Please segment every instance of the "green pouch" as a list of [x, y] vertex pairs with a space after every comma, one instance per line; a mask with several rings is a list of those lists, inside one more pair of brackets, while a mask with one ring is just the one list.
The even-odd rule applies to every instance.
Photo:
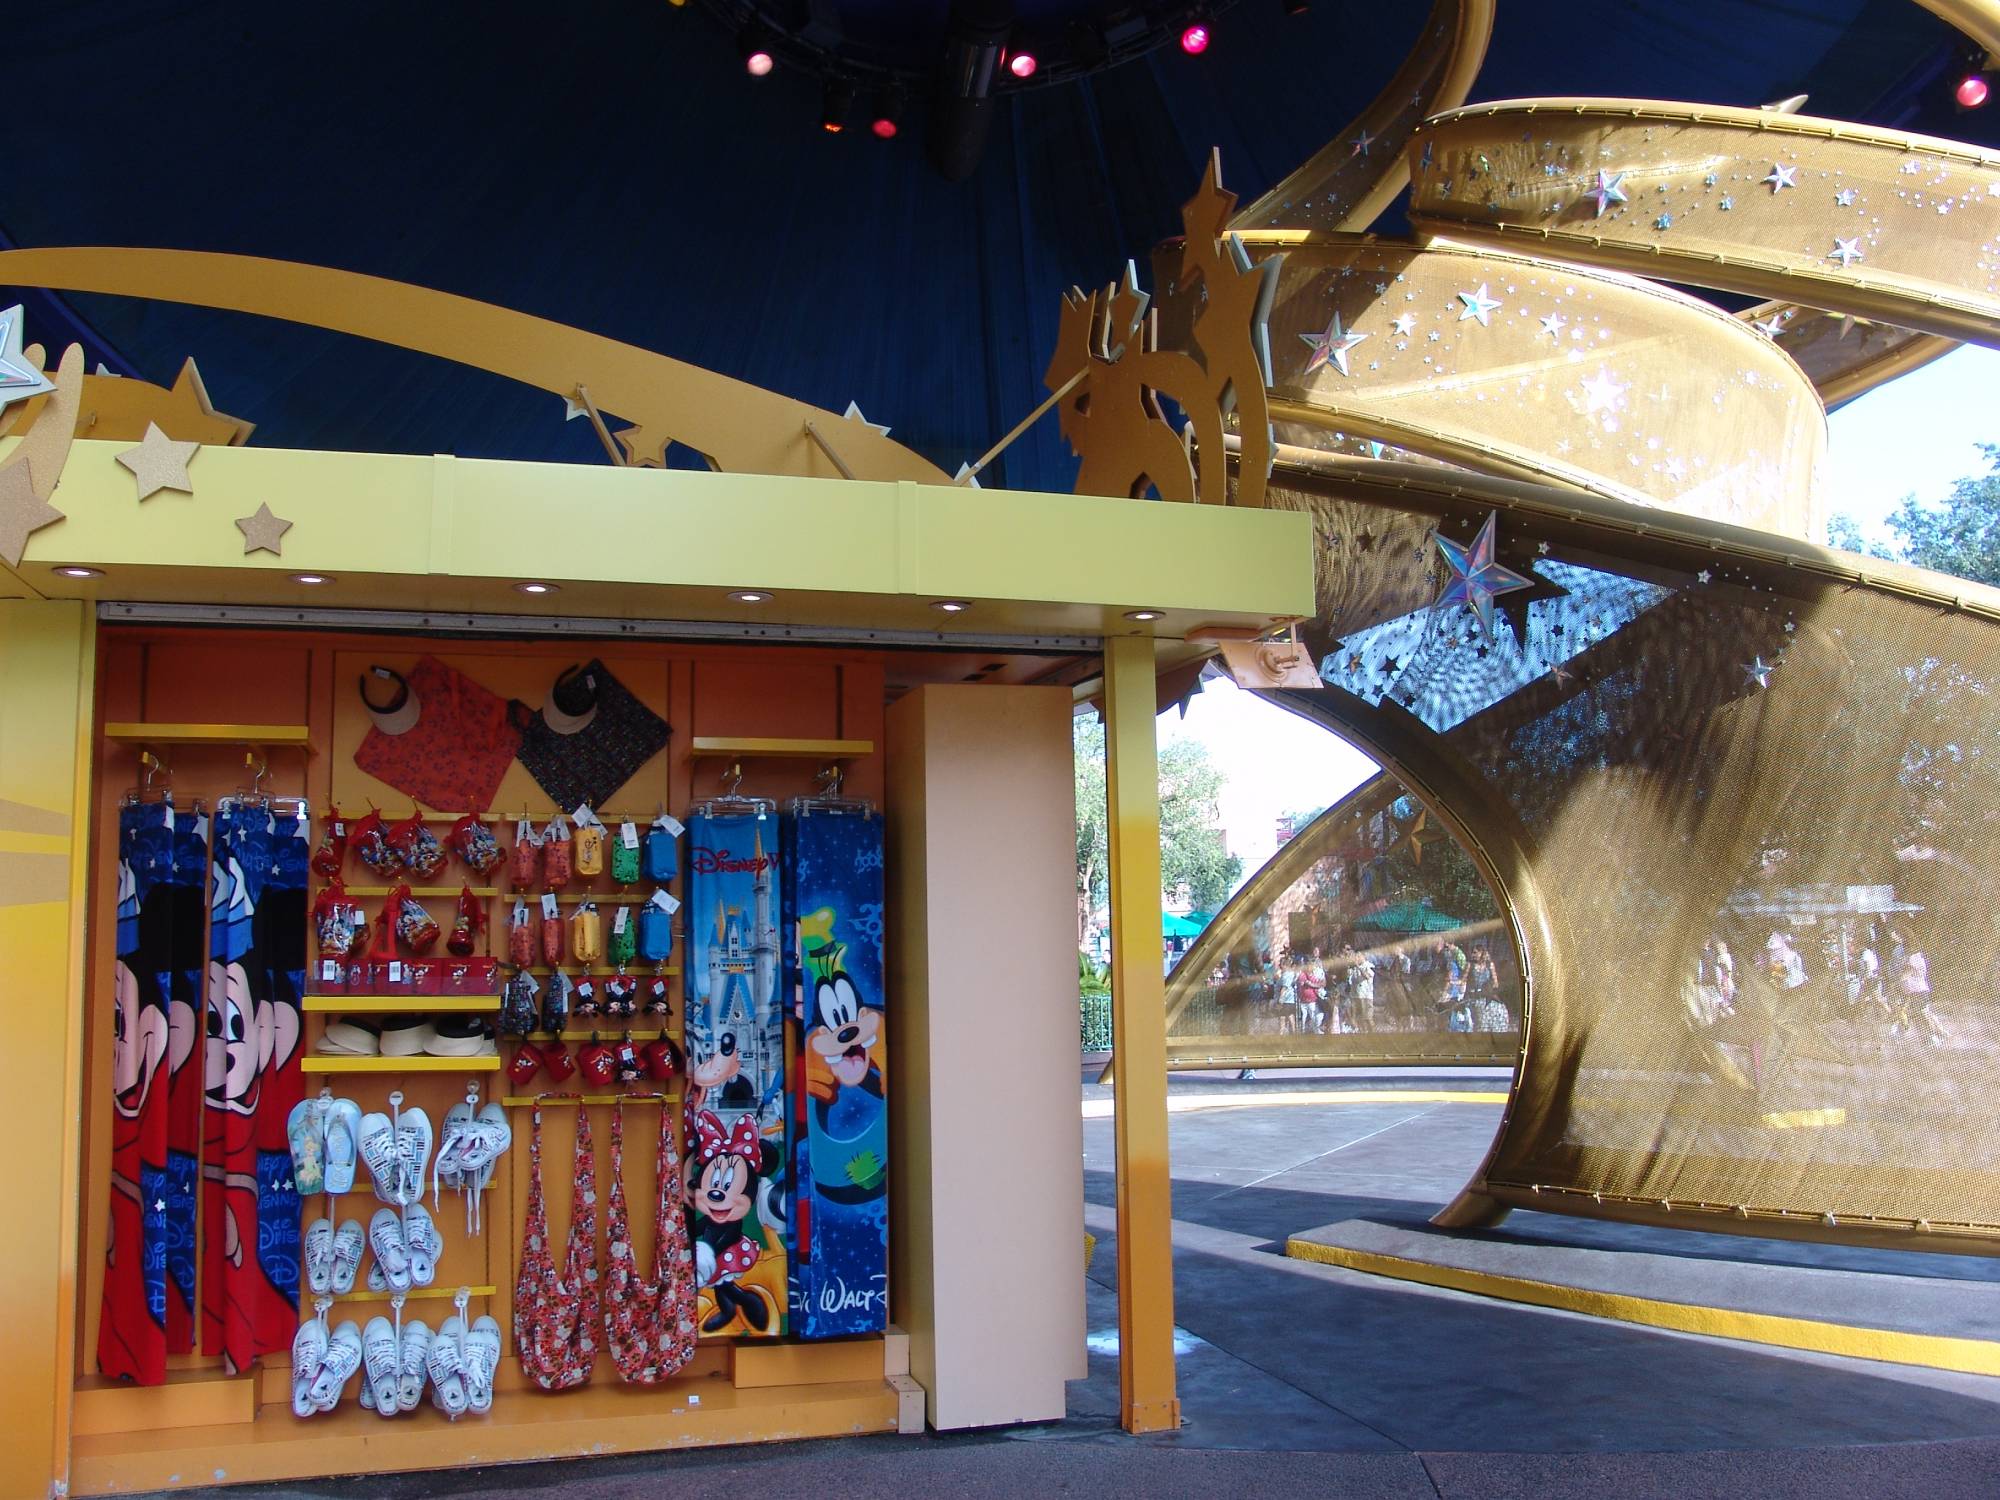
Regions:
[[621, 906], [613, 918], [607, 940], [606, 961], [614, 967], [622, 968], [632, 963], [636, 953], [636, 924], [632, 919], [631, 908]]
[[620, 885], [636, 884], [640, 877], [642, 851], [636, 826], [629, 822], [622, 824], [617, 837], [609, 840], [611, 880]]

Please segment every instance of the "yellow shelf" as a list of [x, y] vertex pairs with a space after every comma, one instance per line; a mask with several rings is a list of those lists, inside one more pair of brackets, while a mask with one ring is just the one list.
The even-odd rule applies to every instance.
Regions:
[[872, 754], [875, 748], [873, 741], [848, 739], [812, 739], [696, 736], [691, 740], [689, 754], [691, 759], [737, 757], [748, 758], [796, 758], [826, 760], [860, 757]]
[[[483, 1298], [495, 1296], [497, 1288], [493, 1285], [449, 1286], [434, 1285], [426, 1288], [413, 1288], [404, 1293], [405, 1301], [430, 1300], [453, 1300], [462, 1288], [472, 1298]], [[332, 1296], [331, 1300], [337, 1304], [372, 1303], [387, 1305], [393, 1296], [390, 1292], [375, 1293], [364, 1289]], [[304, 1295], [309, 1299], [314, 1295], [308, 1291]]]
[[104, 727], [105, 738], [124, 743], [152, 746], [186, 744], [201, 745], [294, 746], [311, 751], [310, 731], [307, 725], [281, 725], [182, 723], [112, 722]]
[[352, 996], [342, 995], [307, 995], [301, 1008], [308, 1013], [344, 1014], [471, 1013], [497, 1012], [500, 1004], [499, 995], [429, 996]]
[[302, 1059], [302, 1072], [310, 1074], [354, 1073], [497, 1072], [502, 1064], [498, 1054], [460, 1057], [444, 1057], [425, 1054], [397, 1057], [308, 1054]]

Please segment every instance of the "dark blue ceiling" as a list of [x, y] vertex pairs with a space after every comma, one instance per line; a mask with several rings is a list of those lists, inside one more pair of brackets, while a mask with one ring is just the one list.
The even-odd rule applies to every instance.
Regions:
[[[301, 20], [277, 5], [68, 0], [9, 13], [7, 63], [17, 105], [36, 110], [36, 129], [13, 134], [0, 184], [0, 236], [17, 245], [134, 244], [222, 250], [309, 261], [440, 287], [631, 341], [838, 410], [850, 398], [948, 471], [977, 454], [1037, 400], [1062, 288], [1106, 279], [1172, 231], [1210, 145], [1221, 146], [1227, 183], [1248, 198], [1305, 158], [1370, 99], [1413, 43], [1425, 6], [1318, 2], [1307, 17], [1286, 17], [1278, 0], [1241, 0], [1199, 60], [1168, 48], [1080, 83], [1025, 92], [1005, 102], [983, 166], [956, 186], [929, 170], [916, 127], [892, 142], [818, 131], [819, 81], [784, 71], [760, 82], [743, 74], [731, 37], [698, 9], [637, 0], [479, 6], [363, 0]], [[1474, 99], [1598, 93], [1752, 105], [1807, 90], [1812, 111], [1995, 143], [2000, 108], [1957, 118], [1948, 97], [1956, 34], [1908, 0], [1505, 0]], [[219, 408], [258, 422], [258, 444], [602, 462], [586, 423], [565, 423], [556, 399], [474, 371], [323, 332], [201, 309], [80, 295], [63, 301], [92, 337], [91, 357], [164, 383], [192, 353]], [[995, 478], [1016, 486], [1067, 489], [1074, 466], [1047, 422], [1011, 450]], [[47, 298], [30, 307], [30, 336], [62, 338]]]

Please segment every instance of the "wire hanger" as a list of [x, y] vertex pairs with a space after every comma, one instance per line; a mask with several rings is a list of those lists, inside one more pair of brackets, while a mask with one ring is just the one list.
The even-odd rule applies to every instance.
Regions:
[[263, 785], [269, 773], [267, 757], [259, 750], [250, 749], [245, 751], [244, 768], [252, 773], [247, 784], [240, 785], [232, 792], [218, 801], [218, 809], [247, 810], [269, 810], [273, 802]]
[[818, 774], [819, 789], [811, 795], [794, 797], [786, 805], [787, 811], [793, 814], [822, 812], [837, 815], [873, 816], [875, 810], [872, 803], [865, 799], [843, 796], [844, 767], [837, 761], [824, 766]]
[[[121, 805], [127, 806], [151, 803], [174, 804], [170, 770], [151, 749], [142, 749], [139, 756], [141, 781], [126, 790], [121, 799]], [[156, 786], [154, 780], [156, 774], [166, 777], [165, 785]]]
[[719, 795], [694, 805], [693, 814], [710, 817], [750, 813], [761, 820], [777, 810], [777, 803], [767, 798], [741, 795], [740, 790], [743, 773], [741, 761], [735, 761], [722, 777], [723, 789]]

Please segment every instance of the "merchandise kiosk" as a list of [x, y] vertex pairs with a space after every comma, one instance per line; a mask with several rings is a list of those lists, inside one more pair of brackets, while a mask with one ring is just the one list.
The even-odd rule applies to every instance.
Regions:
[[[4, 1298], [15, 1350], [2, 1377], [17, 1436], [0, 1461], [5, 1494], [96, 1493], [1060, 1417], [1066, 1381], [1083, 1374], [1080, 1129], [1075, 1103], [1070, 716], [1094, 698], [1112, 722], [1118, 921], [1156, 931], [1155, 677], [1208, 631], [1262, 632], [1312, 605], [1307, 517], [1284, 513], [886, 482], [201, 447], [185, 486], [135, 501], [132, 441], [77, 439], [18, 564], [0, 574], [0, 905], [19, 1055]], [[1138, 939], [1119, 1021], [1150, 1087], [1122, 1095], [1121, 1250], [1127, 1297], [1128, 1418], [1172, 1416], [1159, 973]]]

